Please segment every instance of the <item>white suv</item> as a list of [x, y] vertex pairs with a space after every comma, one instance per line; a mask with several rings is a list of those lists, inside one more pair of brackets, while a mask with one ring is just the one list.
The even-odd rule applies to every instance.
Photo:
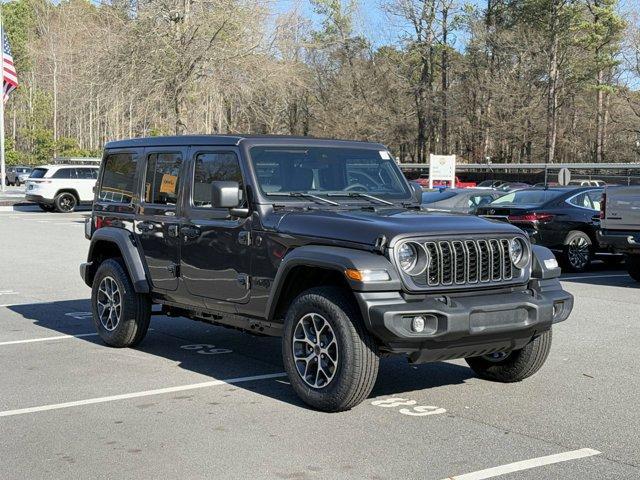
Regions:
[[26, 200], [36, 203], [45, 211], [71, 212], [80, 204], [89, 204], [93, 201], [94, 195], [93, 190], [98, 177], [99, 166], [77, 165], [43, 165], [33, 169], [25, 184]]

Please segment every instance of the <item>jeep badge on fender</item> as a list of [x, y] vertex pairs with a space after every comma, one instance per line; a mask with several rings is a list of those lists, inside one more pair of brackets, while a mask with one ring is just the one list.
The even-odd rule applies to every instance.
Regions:
[[470, 216], [420, 210], [420, 194], [407, 181], [383, 144], [288, 137], [229, 136], [148, 137], [106, 144], [87, 233], [90, 243], [87, 262], [81, 265], [82, 278], [92, 289], [92, 309], [95, 326], [104, 343], [118, 348], [138, 345], [148, 330], [152, 304], [162, 304], [162, 314], [192, 318], [257, 334], [281, 336], [283, 361], [293, 389], [307, 404], [324, 411], [346, 411], [368, 397], [376, 380], [381, 354], [405, 355], [411, 363], [464, 358], [479, 377], [502, 382], [517, 382], [535, 373], [543, 365], [551, 347], [552, 325], [569, 317], [574, 300], [559, 284], [560, 269], [549, 249], [531, 244], [525, 234], [512, 225]]

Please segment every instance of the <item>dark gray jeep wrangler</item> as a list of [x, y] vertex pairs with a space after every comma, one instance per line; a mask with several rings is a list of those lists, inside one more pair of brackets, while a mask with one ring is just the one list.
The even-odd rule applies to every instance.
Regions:
[[285, 137], [220, 136], [187, 136], [126, 140], [106, 144], [92, 214], [85, 233], [91, 241], [87, 262], [80, 267], [83, 279], [92, 289], [93, 316], [98, 333], [107, 344], [117, 347], [135, 346], [147, 333], [152, 303], [161, 304], [163, 314], [184, 316], [257, 334], [282, 336], [283, 362], [294, 390], [308, 404], [325, 411], [346, 411], [367, 398], [375, 382], [381, 355], [405, 354], [412, 363], [464, 358], [479, 377], [513, 383], [534, 374], [543, 364], [550, 350], [552, 324], [567, 319], [574, 301], [558, 282], [560, 271], [550, 250], [530, 244], [523, 232], [510, 225], [464, 215], [421, 212], [420, 195], [406, 180], [385, 147], [381, 144]]

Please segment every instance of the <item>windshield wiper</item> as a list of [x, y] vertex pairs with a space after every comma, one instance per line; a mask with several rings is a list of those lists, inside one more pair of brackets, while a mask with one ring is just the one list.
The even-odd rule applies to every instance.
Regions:
[[394, 205], [394, 203], [388, 201], [365, 193], [359, 192], [345, 192], [343, 193], [328, 193], [327, 196], [343, 196], [359, 198], [363, 198], [367, 199], [371, 201], [376, 201], [386, 205]]
[[312, 194], [304, 192], [269, 192], [265, 194], [268, 196], [284, 196], [306, 198], [310, 198], [321, 201], [334, 206], [340, 206], [340, 204], [331, 200]]

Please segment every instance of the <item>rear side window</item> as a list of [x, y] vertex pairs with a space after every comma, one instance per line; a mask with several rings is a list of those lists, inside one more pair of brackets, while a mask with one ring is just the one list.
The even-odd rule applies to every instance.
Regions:
[[211, 207], [211, 183], [214, 181], [237, 181], [242, 191], [243, 185], [242, 176], [237, 156], [234, 152], [219, 152], [217, 153], [208, 153], [200, 154], [196, 157], [193, 187], [193, 205], [197, 207]]
[[146, 169], [144, 193], [145, 192], [145, 203], [164, 205], [176, 205], [179, 188], [179, 178], [182, 161], [182, 156], [178, 153], [157, 153], [149, 155]]
[[45, 168], [34, 168], [30, 175], [30, 178], [43, 178], [49, 170]]
[[69, 179], [76, 178], [76, 175], [75, 168], [61, 168], [56, 171], [55, 171], [51, 177], [51, 178], [58, 179]]
[[101, 202], [125, 203], [129, 203], [133, 200], [134, 179], [138, 160], [129, 153], [107, 155], [103, 167], [104, 172], [102, 178], [98, 198]]

